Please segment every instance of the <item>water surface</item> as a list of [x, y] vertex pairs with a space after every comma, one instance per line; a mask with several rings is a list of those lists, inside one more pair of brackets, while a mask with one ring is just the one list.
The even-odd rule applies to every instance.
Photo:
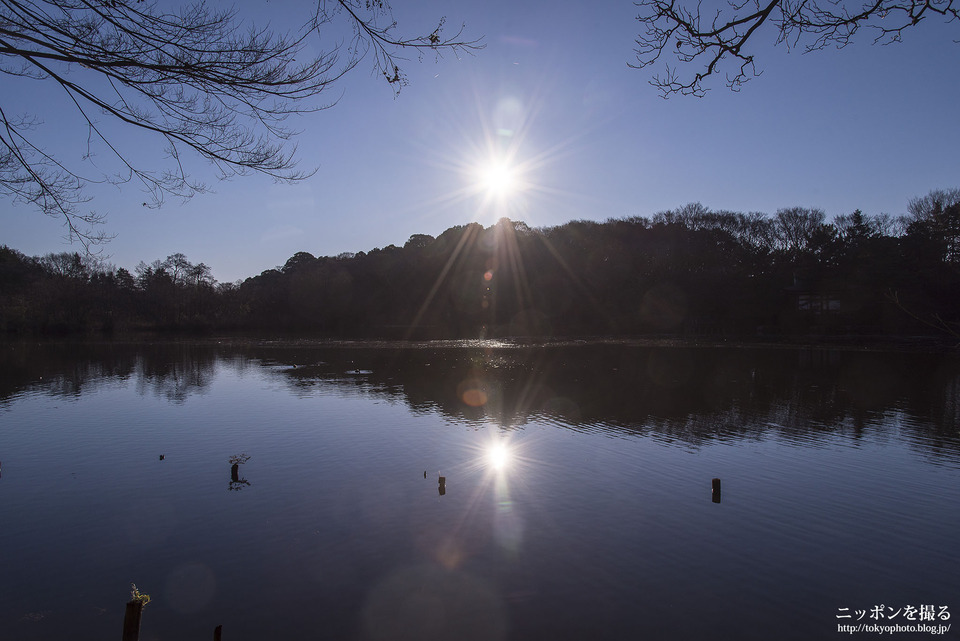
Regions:
[[[832, 637], [843, 622], [903, 623], [905, 606], [934, 605], [939, 619], [958, 612], [956, 532], [960, 530], [960, 367], [950, 355], [799, 349], [661, 347], [627, 343], [531, 346], [484, 342], [409, 345], [212, 344], [9, 344], [0, 346], [0, 547], [4, 577], [0, 593], [0, 639], [118, 638], [131, 582], [153, 598], [144, 613], [141, 639], [208, 639], [220, 623], [226, 639], [578, 639], [591, 638], [804, 639]], [[871, 620], [870, 610], [881, 606], [885, 619], [900, 609], [899, 620]]]

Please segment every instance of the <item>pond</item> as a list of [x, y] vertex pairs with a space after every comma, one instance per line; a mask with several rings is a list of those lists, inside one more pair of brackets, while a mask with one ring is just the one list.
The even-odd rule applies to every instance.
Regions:
[[813, 639], [845, 634], [847, 624], [918, 626], [898, 639], [946, 631], [960, 611], [956, 577], [960, 576], [960, 363], [953, 355], [832, 349], [649, 345], [629, 342], [528, 345], [491, 341], [410, 344], [210, 343], [0, 344], [0, 554], [0, 639], [119, 639], [132, 584], [152, 598], [143, 613], [140, 640], [210, 639], [219, 624], [225, 641], [281, 639], [445, 640], [594, 639]]

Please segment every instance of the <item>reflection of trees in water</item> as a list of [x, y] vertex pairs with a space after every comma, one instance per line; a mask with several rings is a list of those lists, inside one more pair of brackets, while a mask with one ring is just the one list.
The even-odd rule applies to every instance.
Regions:
[[960, 433], [960, 374], [955, 367], [946, 367], [942, 365], [929, 376], [935, 380], [925, 386], [923, 380], [917, 380], [917, 394], [906, 399], [902, 408], [900, 427], [901, 433], [915, 444], [919, 450], [936, 457], [944, 453], [954, 454], [959, 449]]
[[204, 391], [213, 380], [218, 350], [211, 346], [167, 344], [79, 343], [15, 343], [4, 346], [0, 371], [0, 404], [25, 392], [37, 392], [57, 397], [78, 398], [82, 393], [135, 379], [138, 393], [155, 395], [180, 404], [191, 394]]
[[78, 397], [84, 392], [95, 390], [103, 385], [126, 380], [133, 374], [136, 358], [135, 352], [127, 346], [121, 348], [111, 344], [96, 345], [79, 343], [33, 343], [17, 342], [0, 345], [0, 404], [24, 392], [38, 392], [60, 397]]
[[192, 394], [204, 392], [210, 385], [214, 378], [217, 355], [212, 348], [186, 344], [170, 346], [152, 346], [138, 354], [136, 371], [137, 375], [136, 391], [142, 395], [151, 394], [177, 404], [182, 403]]
[[535, 421], [580, 430], [642, 435], [695, 445], [723, 439], [756, 439], [774, 434], [789, 441], [806, 442], [830, 433], [856, 439], [886, 431], [908, 440], [917, 450], [935, 457], [960, 453], [960, 364], [953, 358], [935, 354], [860, 352], [855, 350], [656, 347], [625, 343], [617, 344], [525, 347], [427, 344], [336, 347], [301, 345], [289, 347], [228, 347], [206, 344], [15, 344], [3, 346], [0, 371], [0, 403], [29, 390], [72, 398], [98, 386], [136, 379], [136, 391], [179, 403], [210, 388], [218, 364], [241, 373], [254, 365], [274, 371], [292, 392], [300, 396], [322, 393], [358, 396], [406, 404], [416, 414], [438, 413], [459, 423], [516, 427]]
[[826, 434], [840, 434], [856, 439], [885, 430], [898, 432], [926, 452], [959, 452], [960, 444], [955, 428], [960, 400], [960, 370], [956, 361], [938, 355], [847, 351], [832, 349], [781, 349], [654, 347], [619, 345], [481, 349], [342, 349], [311, 353], [302, 351], [285, 362], [298, 367], [279, 370], [300, 394], [332, 385], [340, 392], [386, 397], [405, 402], [415, 413], [438, 412], [457, 422], [518, 426], [536, 420], [578, 429], [645, 435], [695, 445], [719, 439], [752, 439], [774, 434], [789, 441], [806, 442]]

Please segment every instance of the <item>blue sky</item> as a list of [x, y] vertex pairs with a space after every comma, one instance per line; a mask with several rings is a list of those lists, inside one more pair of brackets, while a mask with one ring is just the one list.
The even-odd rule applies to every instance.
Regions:
[[[134, 186], [91, 188], [89, 207], [108, 215], [104, 230], [117, 236], [103, 248], [111, 263], [127, 268], [178, 252], [211, 266], [218, 281], [233, 281], [281, 265], [298, 250], [327, 256], [404, 243], [412, 233], [438, 234], [450, 226], [476, 221], [488, 225], [505, 215], [534, 227], [558, 225], [573, 219], [600, 219], [652, 214], [698, 200], [709, 208], [770, 213], [794, 205], [823, 208], [829, 217], [852, 212], [903, 214], [910, 199], [936, 188], [960, 187], [960, 44], [960, 25], [924, 24], [906, 35], [904, 43], [884, 47], [870, 46], [869, 36], [841, 51], [830, 50], [806, 55], [772, 47], [776, 34], [758, 32], [754, 51], [763, 74], [734, 94], [716, 82], [705, 98], [674, 97], [664, 101], [649, 83], [650, 71], [628, 68], [639, 26], [632, 2], [486, 1], [394, 0], [393, 9], [401, 32], [429, 32], [442, 15], [453, 30], [464, 21], [468, 38], [483, 36], [486, 48], [473, 55], [407, 63], [410, 84], [395, 98], [390, 87], [363, 62], [329, 95], [340, 99], [334, 107], [297, 120], [300, 166], [318, 171], [300, 185], [278, 185], [259, 175], [218, 183], [199, 159], [189, 164], [215, 190], [184, 203], [172, 198], [159, 211], [141, 207], [144, 197]], [[31, 82], [28, 92], [0, 78], [2, 103], [41, 113], [46, 124], [37, 134], [48, 150], [78, 159], [87, 135], [54, 88]], [[0, 242], [31, 255], [80, 249], [65, 242], [61, 223], [20, 205], [0, 200]], [[496, 198], [476, 188], [476, 171], [491, 149], [512, 154], [523, 190]], [[109, 127], [146, 166], [159, 167], [156, 143], [140, 133]], [[260, 22], [285, 3], [247, 2], [240, 9]], [[94, 160], [109, 163], [102, 149]]]

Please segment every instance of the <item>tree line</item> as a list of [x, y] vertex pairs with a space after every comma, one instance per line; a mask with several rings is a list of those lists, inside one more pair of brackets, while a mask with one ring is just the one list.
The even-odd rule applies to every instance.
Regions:
[[773, 215], [711, 210], [697, 203], [647, 216], [595, 221], [579, 220], [552, 227], [535, 228], [505, 218], [488, 228], [476, 223], [451, 227], [436, 237], [416, 233], [401, 247], [392, 245], [360, 253], [317, 257], [307, 252], [297, 252], [283, 265], [236, 283], [216, 283], [208, 265], [191, 263], [182, 253], [137, 266], [132, 273], [86, 254], [58, 253], [29, 258], [11, 247], [0, 247], [0, 331], [10, 334], [56, 334], [147, 330], [192, 331], [283, 331], [335, 338], [435, 338], [675, 335], [730, 336], [835, 334], [904, 336], [921, 334], [960, 335], [960, 189], [933, 191], [910, 202], [906, 216], [868, 215], [858, 210], [827, 221], [823, 210], [798, 207], [780, 209]]

